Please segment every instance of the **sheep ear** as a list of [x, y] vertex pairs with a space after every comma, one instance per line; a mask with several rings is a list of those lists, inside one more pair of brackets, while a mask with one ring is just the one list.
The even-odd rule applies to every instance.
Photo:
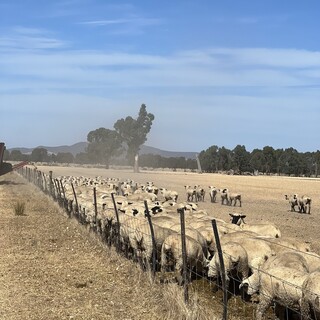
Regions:
[[246, 215], [241, 215], [240, 217], [244, 219], [245, 217], [246, 219]]
[[228, 214], [232, 217], [234, 217], [234, 214], [230, 213]]

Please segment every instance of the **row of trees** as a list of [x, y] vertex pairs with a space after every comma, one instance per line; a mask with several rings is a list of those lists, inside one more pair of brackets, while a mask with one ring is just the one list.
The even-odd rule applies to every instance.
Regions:
[[295, 148], [279, 149], [275, 149], [269, 146], [266, 146], [262, 149], [255, 149], [249, 153], [243, 145], [238, 145], [232, 150], [227, 149], [224, 147], [219, 148], [218, 146], [214, 145], [199, 153], [199, 158], [203, 171], [208, 172], [229, 171], [231, 170], [238, 174], [242, 174], [246, 172], [254, 173], [255, 171], [267, 174], [289, 175], [300, 176], [318, 176], [318, 171], [320, 167], [320, 151], [313, 152], [299, 153]]
[[[30, 155], [22, 154], [19, 150], [5, 151], [4, 160], [19, 161], [41, 162], [60, 163], [91, 164], [104, 163], [99, 160], [96, 154], [88, 152], [82, 152], [75, 155], [69, 152], [65, 153], [63, 151], [56, 154], [51, 154], [44, 148], [35, 148]], [[139, 164], [141, 167], [158, 168], [186, 169], [195, 170], [197, 167], [196, 160], [191, 159], [187, 159], [183, 157], [163, 157], [159, 155], [149, 154], [144, 154], [139, 157]], [[127, 158], [118, 158], [112, 157], [109, 162], [110, 165], [129, 165]]]
[[197, 164], [196, 160], [192, 159], [188, 159], [184, 157], [163, 157], [159, 155], [149, 154], [144, 154], [139, 157], [139, 163], [141, 167], [161, 168], [182, 169], [188, 169], [193, 170], [197, 169]]
[[[132, 165], [136, 173], [138, 170], [138, 156], [141, 145], [147, 140], [147, 135], [150, 131], [154, 118], [153, 114], [147, 112], [145, 104], [142, 104], [139, 111], [138, 117], [135, 119], [130, 116], [117, 120], [114, 124], [113, 129], [99, 128], [89, 132], [87, 136], [88, 146], [86, 152], [80, 153], [75, 156], [69, 153], [48, 154], [47, 150], [43, 148], [37, 148], [32, 151], [31, 155], [26, 155], [17, 150], [13, 150], [10, 154], [7, 150], [4, 155], [4, 160], [27, 160], [35, 162], [51, 162], [89, 164], [103, 164], [107, 169], [110, 164], [127, 165]], [[300, 153], [295, 149], [291, 148], [285, 149], [277, 149], [267, 146], [262, 149], [255, 149], [249, 153], [243, 145], [238, 145], [232, 150], [214, 145], [200, 152], [199, 159], [203, 172], [210, 172], [231, 171], [237, 174], [260, 172], [260, 173], [269, 174], [304, 176], [318, 176], [318, 169], [320, 166], [320, 151], [312, 152]], [[150, 154], [140, 156], [140, 166], [144, 167], [163, 168], [197, 169], [197, 160], [185, 159], [184, 157], [168, 158]]]

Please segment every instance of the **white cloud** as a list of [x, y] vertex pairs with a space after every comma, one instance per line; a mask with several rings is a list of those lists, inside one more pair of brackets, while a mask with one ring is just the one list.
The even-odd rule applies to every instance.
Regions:
[[8, 51], [13, 52], [12, 50], [21, 50], [54, 49], [61, 48], [66, 46], [66, 42], [52, 37], [50, 33], [45, 30], [41, 29], [33, 28], [28, 28], [17, 26], [12, 31], [5, 35], [0, 36], [0, 53]]
[[[48, 86], [59, 79], [57, 86], [66, 88], [78, 86], [82, 87], [103, 86], [125, 87], [132, 86], [142, 87], [159, 86], [268, 86], [276, 87], [281, 86], [310, 86], [319, 84], [318, 72], [309, 70], [310, 66], [317, 67], [320, 63], [320, 53], [302, 50], [252, 49], [229, 49], [220, 48], [208, 50], [179, 52], [171, 55], [163, 56], [141, 54], [117, 53], [111, 53], [92, 51], [65, 51], [59, 50], [55, 52], [21, 52], [0, 53], [0, 64], [3, 76], [21, 76], [48, 81]], [[31, 42], [38, 43], [38, 37], [33, 37]]]
[[157, 19], [145, 18], [133, 18], [129, 19], [120, 19], [100, 20], [86, 21], [79, 24], [95, 26], [99, 26], [116, 25], [121, 24], [128, 24], [138, 26], [136, 25], [141, 26], [156, 25], [161, 23], [161, 20]]
[[250, 66], [258, 65], [267, 67], [288, 68], [308, 68], [318, 66], [320, 66], [320, 51], [312, 51], [297, 49], [259, 48], [217, 48], [208, 50], [208, 54], [214, 55], [218, 54], [223, 55], [233, 63], [235, 62], [241, 65]]

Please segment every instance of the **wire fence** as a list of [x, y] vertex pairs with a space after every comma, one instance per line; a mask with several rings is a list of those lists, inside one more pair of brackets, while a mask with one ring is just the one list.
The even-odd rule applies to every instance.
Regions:
[[131, 181], [121, 181], [117, 179], [103, 179], [99, 177], [92, 179], [84, 177], [64, 177], [54, 178], [51, 170], [48, 175], [36, 169], [25, 167], [17, 170], [21, 175], [51, 197], [63, 207], [70, 218], [74, 218], [97, 234], [108, 247], [114, 246], [118, 253], [138, 263], [143, 270], [150, 271], [154, 280], [165, 283], [174, 281], [183, 286], [185, 303], [188, 303], [190, 286], [196, 288], [203, 299], [207, 299], [212, 303], [212, 294], [216, 297], [215, 302], [221, 306], [221, 319], [235, 318], [244, 319], [304, 319], [320, 319], [320, 257], [315, 253], [309, 252], [310, 248], [285, 239], [258, 236], [249, 231], [240, 231], [236, 226], [202, 213], [192, 213], [187, 205], [162, 208], [164, 202], [152, 201], [142, 192], [135, 202], [127, 196], [124, 185], [129, 185], [132, 192], [139, 190], [139, 185]]

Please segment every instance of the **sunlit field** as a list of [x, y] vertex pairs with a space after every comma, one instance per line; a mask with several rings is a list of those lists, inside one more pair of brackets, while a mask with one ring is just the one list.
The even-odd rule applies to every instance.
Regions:
[[[65, 176], [70, 175], [91, 177], [100, 176], [104, 178], [118, 178], [122, 181], [127, 179], [131, 179], [138, 183], [144, 183], [151, 180], [157, 187], [163, 187], [177, 191], [179, 194], [178, 202], [186, 200], [185, 186], [188, 185], [194, 186], [199, 185], [208, 190], [208, 186], [214, 186], [218, 188], [227, 188], [232, 192], [237, 192], [242, 194], [242, 207], [234, 206], [221, 205], [219, 195], [216, 203], [211, 203], [208, 193], [206, 194], [204, 202], [199, 203], [199, 208], [204, 209], [211, 215], [229, 222], [229, 213], [234, 212], [240, 212], [246, 215], [246, 223], [258, 223], [271, 222], [276, 224], [281, 230], [283, 236], [295, 237], [311, 243], [314, 251], [320, 254], [320, 236], [319, 229], [320, 223], [319, 219], [320, 207], [320, 179], [270, 176], [236, 176], [218, 174], [154, 171], [142, 171], [139, 173], [133, 173], [132, 170], [117, 170], [92, 168], [47, 166], [38, 166], [38, 170], [48, 173], [52, 169], [54, 177]], [[309, 195], [312, 199], [311, 215], [294, 212], [290, 212], [290, 207], [284, 196], [286, 194]]]

